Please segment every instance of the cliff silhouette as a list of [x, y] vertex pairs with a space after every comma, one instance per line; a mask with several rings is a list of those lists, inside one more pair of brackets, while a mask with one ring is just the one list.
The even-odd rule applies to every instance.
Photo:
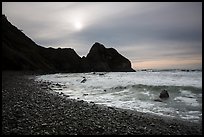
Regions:
[[26, 70], [36, 71], [53, 72], [131, 72], [136, 70], [131, 68], [131, 62], [126, 58], [120, 54], [115, 49], [111, 48], [107, 48], [103, 45], [97, 42], [94, 43], [86, 57], [80, 57], [73, 49], [69, 48], [60, 48], [56, 49], [52, 48], [46, 48], [38, 45], [28, 37], [20, 30], [14, 26], [8, 21], [6, 16], [2, 14], [2, 70], [17, 70], [21, 71]]

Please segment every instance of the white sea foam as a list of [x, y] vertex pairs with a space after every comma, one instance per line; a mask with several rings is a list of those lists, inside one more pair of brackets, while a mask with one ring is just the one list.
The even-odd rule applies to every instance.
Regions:
[[60, 74], [43, 75], [43, 79], [45, 80], [65, 83], [69, 83], [78, 84], [85, 76], [87, 80], [86, 83], [87, 84], [81, 83], [84, 86], [88, 86], [108, 88], [120, 86], [124, 86], [138, 84], [153, 85], [157, 85], [178, 86], [192, 86], [201, 88], [202, 86], [202, 72], [173, 72], [175, 73], [169, 72], [128, 72], [130, 73], [124, 72], [115, 72], [110, 73], [106, 73], [105, 75], [99, 76], [98, 74], [86, 73], [72, 73], [64, 74], [58, 73]]
[[177, 97], [173, 100], [177, 101], [178, 100], [183, 102], [187, 104], [188, 105], [195, 106], [199, 106], [199, 105], [198, 101], [194, 98], [183, 97], [179, 96], [180, 97]]
[[182, 95], [183, 96], [191, 98], [193, 98], [197, 95], [188, 90], [180, 90], [180, 91]]
[[[65, 86], [59, 88], [63, 89], [60, 90], [56, 87], [51, 87], [54, 91], [63, 93], [70, 96], [70, 98], [78, 99], [88, 101], [88, 102], [92, 101], [99, 104], [121, 108], [129, 109], [161, 115], [181, 118], [196, 121], [202, 121], [202, 72], [145, 72], [139, 71], [141, 72], [119, 72], [103, 73], [105, 75], [98, 75], [102, 73], [79, 73], [54, 74], [37, 76], [35, 80], [40, 80], [49, 81], [54, 83], [58, 83]], [[161, 102], [157, 102], [153, 99], [157, 99], [162, 88], [167, 88], [170, 95], [170, 98]], [[81, 83], [85, 76], [87, 82]]]

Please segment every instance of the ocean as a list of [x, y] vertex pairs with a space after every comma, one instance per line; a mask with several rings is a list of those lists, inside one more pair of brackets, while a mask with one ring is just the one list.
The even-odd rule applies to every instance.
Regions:
[[[69, 98], [91, 102], [98, 104], [125, 109], [135, 110], [141, 112], [149, 113], [162, 116], [175, 118], [189, 121], [194, 122], [202, 122], [202, 71], [189, 71], [174, 70], [170, 71], [148, 71], [126, 72], [102, 72], [80, 73], [62, 73], [42, 75], [36, 76], [36, 81], [50, 82], [53, 84], [49, 85], [52, 90], [51, 92], [57, 92], [62, 93]], [[160, 92], [165, 89], [169, 94], [169, 98], [161, 101], [163, 102], [155, 101], [155, 99], [159, 99]]]

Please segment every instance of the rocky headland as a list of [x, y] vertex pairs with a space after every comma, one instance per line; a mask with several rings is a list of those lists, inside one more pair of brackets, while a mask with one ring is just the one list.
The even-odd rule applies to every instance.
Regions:
[[131, 68], [131, 62], [126, 58], [119, 53], [115, 49], [111, 48], [106, 48], [101, 44], [97, 42], [92, 46], [87, 56], [85, 57], [80, 57], [73, 49], [69, 48], [57, 48], [59, 49], [51, 48], [46, 48], [38, 45], [28, 37], [20, 30], [14, 26], [8, 21], [6, 16], [2, 14], [2, 70], [27, 70], [49, 72], [92, 72], [96, 71], [109, 72], [114, 72], [127, 71], [125, 72], [136, 71]]

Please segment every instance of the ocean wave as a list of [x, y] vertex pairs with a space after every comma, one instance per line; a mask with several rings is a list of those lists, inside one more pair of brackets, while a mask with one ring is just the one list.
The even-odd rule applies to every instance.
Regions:
[[152, 85], [137, 84], [135, 85], [119, 86], [117, 86], [110, 89], [120, 90], [123, 90], [128, 88], [130, 89], [134, 89], [136, 91], [153, 91], [160, 92], [165, 89], [166, 90], [169, 92], [177, 92], [181, 91], [185, 92], [186, 91], [190, 91], [194, 93], [202, 93], [202, 88], [195, 87], [191, 86], [164, 86], [166, 85], [162, 86]]

